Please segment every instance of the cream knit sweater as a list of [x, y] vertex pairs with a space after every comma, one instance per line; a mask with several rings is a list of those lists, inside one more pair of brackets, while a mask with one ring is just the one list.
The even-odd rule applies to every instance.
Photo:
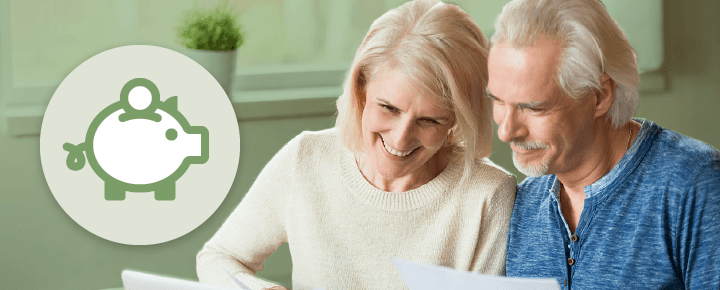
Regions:
[[236, 287], [224, 271], [223, 267], [253, 289], [274, 286], [252, 275], [263, 268], [263, 261], [283, 243], [289, 243], [293, 266], [293, 289], [407, 289], [391, 259], [395, 257], [426, 264], [445, 266], [466, 271], [498, 275], [504, 272], [506, 237], [515, 195], [515, 178], [486, 159], [476, 161], [471, 176], [463, 183], [458, 183], [462, 173], [461, 165], [451, 164], [434, 179], [418, 188], [402, 193], [385, 192], [371, 185], [358, 169], [353, 154], [341, 144], [337, 128], [316, 132], [304, 132], [285, 145], [263, 170], [240, 204], [197, 256], [197, 272], [201, 282]]

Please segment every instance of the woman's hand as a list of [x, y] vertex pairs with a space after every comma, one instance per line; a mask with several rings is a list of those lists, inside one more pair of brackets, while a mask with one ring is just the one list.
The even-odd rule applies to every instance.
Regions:
[[275, 287], [268, 288], [264, 288], [261, 290], [290, 290], [282, 286], [273, 286]]

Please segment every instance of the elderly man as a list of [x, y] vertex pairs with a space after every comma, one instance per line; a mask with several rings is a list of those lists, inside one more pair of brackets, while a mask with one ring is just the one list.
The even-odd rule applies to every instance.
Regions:
[[594, 0], [515, 0], [506, 5], [496, 21], [489, 59], [488, 96], [494, 100], [494, 117], [500, 139], [512, 146], [514, 166], [529, 177], [519, 185], [508, 238], [506, 271], [508, 276], [556, 278], [563, 289], [617, 289], [634, 287], [653, 289], [720, 289], [720, 152], [708, 145], [664, 128], [650, 121], [632, 118], [638, 103], [638, 74], [635, 54], [621, 29], [605, 10], [601, 2]]

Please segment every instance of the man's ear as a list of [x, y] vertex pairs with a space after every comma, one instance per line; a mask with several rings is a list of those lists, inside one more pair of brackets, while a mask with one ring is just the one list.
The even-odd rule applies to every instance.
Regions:
[[614, 102], [615, 96], [615, 91], [617, 87], [617, 83], [606, 73], [603, 73], [601, 80], [601, 84], [600, 91], [596, 93], [595, 116], [596, 118], [607, 114], [611, 107]]

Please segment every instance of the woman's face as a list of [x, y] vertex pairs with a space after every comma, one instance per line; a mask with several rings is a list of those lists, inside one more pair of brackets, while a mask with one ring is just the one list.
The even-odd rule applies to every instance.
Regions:
[[397, 70], [389, 70], [384, 72], [378, 72], [366, 86], [366, 97], [362, 117], [362, 132], [365, 149], [374, 170], [385, 178], [390, 179], [431, 174], [436, 170], [433, 158], [446, 141], [450, 130], [454, 123], [452, 111], [441, 108], [432, 97], [420, 95], [406, 79], [403, 73]]

